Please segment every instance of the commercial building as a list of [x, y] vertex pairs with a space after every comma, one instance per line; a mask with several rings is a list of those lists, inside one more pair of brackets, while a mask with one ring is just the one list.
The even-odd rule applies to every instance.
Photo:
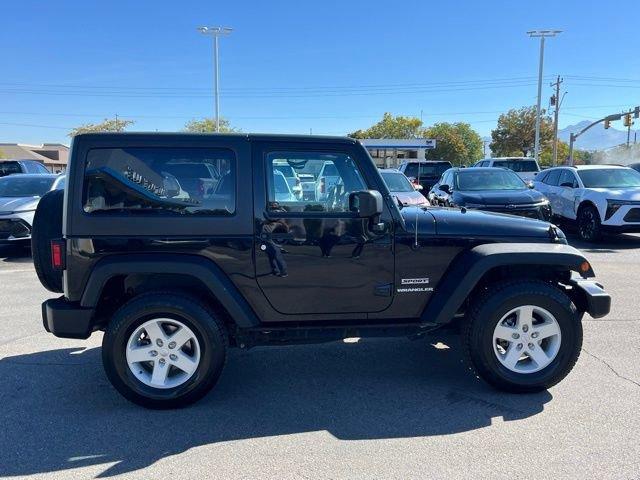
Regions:
[[386, 138], [382, 139], [363, 139], [359, 141], [365, 146], [378, 167], [385, 168], [395, 168], [403, 161], [409, 159], [425, 159], [426, 150], [434, 149], [436, 145], [435, 139], [395, 139]]
[[69, 151], [69, 147], [58, 143], [44, 143], [40, 145], [32, 145], [13, 143], [0, 143], [0, 158], [11, 159], [34, 160], [39, 161], [45, 165], [52, 173], [64, 172], [67, 166]]

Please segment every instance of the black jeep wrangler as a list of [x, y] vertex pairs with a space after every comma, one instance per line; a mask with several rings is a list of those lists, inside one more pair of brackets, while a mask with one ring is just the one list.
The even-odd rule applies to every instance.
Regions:
[[86, 339], [96, 330], [104, 330], [102, 357], [107, 376], [118, 391], [133, 402], [152, 408], [178, 407], [197, 401], [214, 386], [224, 365], [228, 348], [335, 341], [350, 337], [399, 336], [418, 338], [447, 325], [460, 325], [469, 364], [481, 378], [498, 388], [514, 392], [531, 392], [550, 387], [567, 375], [577, 360], [582, 342], [581, 318], [585, 312], [600, 318], [610, 311], [610, 297], [592, 280], [593, 269], [580, 252], [567, 245], [564, 233], [549, 223], [501, 214], [435, 207], [399, 209], [364, 147], [353, 139], [310, 136], [154, 134], [80, 134], [73, 141], [66, 192], [50, 192], [41, 201], [34, 220], [33, 251], [37, 273], [45, 288], [65, 295], [45, 302], [42, 309], [44, 329], [59, 337]]

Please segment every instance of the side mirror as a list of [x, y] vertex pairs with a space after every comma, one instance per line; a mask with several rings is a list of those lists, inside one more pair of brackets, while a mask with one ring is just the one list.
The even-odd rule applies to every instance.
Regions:
[[349, 211], [357, 214], [358, 218], [372, 218], [381, 215], [383, 211], [383, 201], [382, 196], [378, 191], [372, 190], [366, 190], [364, 191], [357, 191], [349, 194]]
[[445, 184], [443, 184], [439, 186], [439, 189], [444, 192], [448, 194], [452, 193], [451, 192], [451, 189], [449, 185]]
[[527, 182], [527, 187], [530, 189], [534, 189], [535, 187], [534, 183], [532, 181], [528, 181], [530, 182]]

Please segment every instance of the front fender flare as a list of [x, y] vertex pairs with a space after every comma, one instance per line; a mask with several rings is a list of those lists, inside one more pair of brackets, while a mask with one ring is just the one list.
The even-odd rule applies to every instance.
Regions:
[[434, 293], [427, 304], [421, 316], [421, 322], [441, 324], [450, 322], [478, 283], [487, 272], [497, 267], [525, 265], [559, 267], [571, 271], [579, 272], [584, 278], [595, 277], [590, 264], [586, 271], [581, 271], [581, 266], [586, 260], [582, 253], [569, 245], [561, 244], [526, 243], [496, 243], [479, 245], [460, 254], [452, 263], [443, 279], [439, 282]]

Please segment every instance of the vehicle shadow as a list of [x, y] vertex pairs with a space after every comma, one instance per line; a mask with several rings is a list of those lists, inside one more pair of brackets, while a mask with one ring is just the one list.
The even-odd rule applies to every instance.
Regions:
[[437, 339], [411, 342], [405, 339], [371, 340], [354, 344], [336, 343], [323, 345], [257, 348], [250, 351], [235, 350], [230, 353], [226, 369], [215, 389], [204, 399], [192, 407], [170, 411], [151, 411], [132, 405], [119, 396], [107, 382], [101, 367], [99, 347], [86, 350], [63, 349], [9, 357], [0, 360], [0, 378], [4, 379], [0, 397], [3, 407], [0, 477], [19, 476], [58, 471], [85, 466], [107, 464], [99, 477], [108, 477], [144, 468], [164, 457], [178, 454], [191, 448], [220, 442], [325, 430], [341, 440], [396, 438], [455, 434], [488, 426], [495, 416], [513, 422], [538, 414], [552, 397], [548, 391], [530, 395], [513, 395], [494, 391], [469, 373], [462, 363], [456, 337], [443, 337], [436, 346]]
[[31, 251], [29, 247], [17, 246], [0, 246], [0, 261], [11, 263], [32, 263], [32, 258]]
[[598, 243], [591, 243], [580, 240], [577, 235], [568, 233], [567, 236], [568, 243], [573, 246], [583, 251], [595, 253], [612, 253], [621, 250], [640, 249], [640, 236], [631, 234], [609, 235], [605, 235]]

